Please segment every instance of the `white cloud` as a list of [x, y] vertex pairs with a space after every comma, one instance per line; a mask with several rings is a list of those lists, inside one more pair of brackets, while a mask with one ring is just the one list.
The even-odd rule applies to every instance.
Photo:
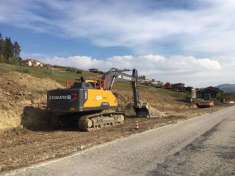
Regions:
[[[131, 48], [137, 53], [144, 53], [148, 52], [157, 53], [158, 49], [156, 46], [160, 46], [166, 42], [171, 42], [179, 47], [182, 53], [185, 52], [190, 53], [190, 55], [201, 53], [212, 55], [229, 55], [234, 54], [235, 37], [234, 39], [235, 18], [234, 14], [235, 4], [233, 0], [200, 0], [196, 1], [199, 7], [195, 9], [182, 9], [173, 8], [162, 10], [159, 9], [153, 10], [148, 9], [147, 6], [150, 1], [135, 1], [131, 0], [127, 1], [102, 1], [96, 0], [90, 1], [70, 0], [72, 1], [58, 0], [20, 0], [9, 0], [0, 2], [0, 22], [12, 24], [18, 26], [32, 29], [43, 32], [50, 32], [55, 34], [55, 31], [61, 31], [56, 34], [62, 34], [73, 38], [80, 37], [84, 37], [89, 39], [95, 44], [99, 46], [125, 46]], [[49, 16], [45, 16], [45, 8], [50, 14]], [[208, 4], [204, 7], [202, 6]]]
[[[155, 78], [159, 80], [165, 81], [178, 82], [184, 82], [189, 85], [200, 86], [207, 86], [211, 84], [215, 85], [216, 84], [222, 83], [221, 80], [227, 81], [231, 81], [231, 74], [228, 79], [226, 78], [230, 73], [225, 73], [229, 66], [230, 61], [214, 59], [189, 57], [183, 56], [165, 57], [158, 55], [153, 55], [133, 56], [116, 56], [102, 60], [85, 56], [75, 56], [64, 58], [65, 57], [60, 57], [44, 58], [43, 61], [51, 64], [55, 64], [67, 66], [71, 66], [76, 67], [81, 69], [98, 68], [105, 71], [113, 67], [120, 68], [120, 69], [125, 68], [131, 69], [134, 68], [138, 69], [140, 74], [146, 75], [150, 78]], [[226, 74], [219, 74], [223, 72]], [[235, 61], [233, 64], [235, 65]]]
[[[90, 1], [74, 0], [69, 1], [65, 0], [20, 0], [10, 0], [0, 2], [0, 23], [8, 24], [41, 32], [46, 32], [55, 35], [63, 35], [67, 37], [76, 38], [84, 37], [88, 39], [96, 45], [101, 47], [114, 46], [123, 46], [132, 49], [137, 56], [115, 56], [105, 59], [97, 59], [84, 56], [73, 56], [65, 58], [54, 57], [45, 59], [48, 63], [66, 65], [86, 69], [95, 67], [106, 70], [111, 67], [130, 68], [136, 67], [142, 73], [161, 80], [177, 82], [184, 82], [195, 85], [206, 85], [227, 82], [235, 82], [235, 78], [233, 78], [235, 65], [235, 27], [235, 0], [197, 0], [198, 4], [203, 4], [195, 9], [182, 9], [172, 8], [160, 10], [160, 9], [151, 10], [147, 8], [147, 1], [124, 0], [114, 1], [105, 1], [94, 0]], [[162, 45], [164, 52], [172, 56], [166, 57], [159, 55], [149, 55], [149, 53], [158, 53]], [[192, 55], [191, 57], [183, 56], [176, 56], [174, 50], [179, 50], [180, 55]], [[194, 57], [201, 55], [208, 56], [208, 58]]]

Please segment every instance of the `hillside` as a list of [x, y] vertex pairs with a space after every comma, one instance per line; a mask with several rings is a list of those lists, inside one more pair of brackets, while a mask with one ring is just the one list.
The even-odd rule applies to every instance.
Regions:
[[87, 72], [89, 71], [74, 70], [70, 68], [58, 67], [49, 68], [43, 67], [45, 68], [31, 67], [23, 66], [0, 63], [0, 73], [10, 73], [14, 71], [16, 72], [30, 75], [34, 77], [41, 78], [48, 78], [55, 81], [64, 86], [65, 86], [66, 80], [74, 80], [79, 78], [82, 76], [89, 78], [93, 78], [98, 76], [97, 75], [93, 73]]
[[[46, 106], [46, 91], [55, 88], [64, 87], [67, 80], [72, 80], [80, 78], [82, 74], [86, 78], [97, 78], [99, 75], [85, 71], [74, 72], [65, 68], [55, 68], [51, 69], [43, 68], [35, 68], [4, 64], [0, 64], [0, 74], [2, 75], [0, 79], [0, 94], [2, 98], [0, 101], [0, 112], [1, 116], [0, 121], [0, 129], [13, 128], [22, 125], [27, 127], [36, 125], [41, 126], [44, 122], [48, 123], [46, 120], [40, 120], [44, 118], [45, 114], [39, 114], [40, 108]], [[160, 111], [164, 111], [171, 112], [169, 111], [179, 112], [189, 108], [189, 106], [181, 100], [185, 98], [185, 94], [162, 89], [158, 89], [141, 85], [140, 89], [141, 95], [141, 99]], [[126, 83], [119, 83], [114, 85], [114, 91], [118, 97], [119, 102], [123, 107], [127, 104], [132, 101], [132, 94], [130, 85]], [[35, 114], [30, 107], [35, 107], [39, 107]], [[34, 116], [34, 119], [33, 119], [29, 116]]]
[[222, 90], [226, 93], [235, 93], [235, 84], [224, 84], [217, 86], [217, 87]]
[[[53, 80], [47, 78], [41, 79], [43, 78], [37, 78], [30, 75], [13, 71], [5, 73], [7, 72], [2, 73], [0, 69], [1, 76], [0, 79], [0, 98], [1, 96], [0, 103], [0, 129], [4, 129], [18, 127], [22, 124], [22, 118], [26, 108], [31, 107], [41, 106], [45, 104], [46, 100], [46, 90], [55, 88], [62, 87], [60, 84]], [[34, 123], [40, 124], [41, 122], [34, 117]]]

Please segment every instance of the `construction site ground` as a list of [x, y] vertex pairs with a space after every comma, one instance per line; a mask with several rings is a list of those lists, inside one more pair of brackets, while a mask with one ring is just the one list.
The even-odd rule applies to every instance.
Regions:
[[[77, 127], [69, 124], [63, 127], [55, 128], [50, 121], [52, 116], [45, 111], [46, 101], [46, 91], [50, 89], [63, 87], [62, 82], [71, 77], [75, 78], [77, 75], [64, 70], [51, 70], [29, 69], [24, 67], [12, 66], [5, 64], [0, 64], [0, 119], [0, 172], [3, 171], [13, 169], [64, 156], [83, 150], [92, 146], [110, 141], [136, 133], [142, 132], [146, 130], [177, 122], [178, 120], [182, 120], [190, 118], [215, 111], [224, 107], [224, 105], [217, 106], [207, 109], [198, 109], [184, 101], [185, 95], [181, 93], [167, 90], [150, 87], [140, 87], [141, 99], [146, 102], [150, 103], [152, 107], [156, 109], [157, 117], [148, 119], [134, 118], [126, 118], [125, 123], [122, 125], [90, 132], [81, 132], [77, 130]], [[115, 93], [118, 98], [120, 105], [124, 107], [127, 104], [132, 100], [131, 92], [126, 84], [120, 84], [115, 87]], [[138, 121], [139, 129], [136, 129], [136, 121]]]
[[[130, 135], [136, 133], [142, 132], [151, 128], [155, 128], [169, 124], [175, 123], [179, 120], [186, 119], [195, 116], [198, 112], [191, 111], [184, 115], [170, 116], [162, 118], [145, 119], [133, 118], [126, 119], [125, 124], [111, 128], [102, 129], [97, 131], [87, 132], [81, 132], [74, 128], [65, 128], [57, 130], [51, 129], [35, 131], [26, 129], [17, 128], [5, 131], [0, 134], [0, 167], [1, 171], [8, 170], [36, 163], [50, 159], [61, 157], [75, 152], [80, 151], [95, 145], [104, 143], [112, 140]], [[204, 109], [199, 111], [202, 113], [207, 113], [208, 110]], [[138, 121], [139, 129], [136, 129], [136, 121]], [[218, 108], [214, 108], [212, 111], [218, 110]]]

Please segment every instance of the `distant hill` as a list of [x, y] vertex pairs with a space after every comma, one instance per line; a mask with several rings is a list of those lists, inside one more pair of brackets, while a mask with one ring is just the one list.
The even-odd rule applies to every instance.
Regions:
[[235, 93], [235, 84], [224, 84], [217, 86], [217, 87], [227, 93]]

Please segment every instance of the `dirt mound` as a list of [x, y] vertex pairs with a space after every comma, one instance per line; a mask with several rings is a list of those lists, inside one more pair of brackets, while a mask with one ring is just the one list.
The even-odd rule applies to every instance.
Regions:
[[[165, 116], [165, 112], [183, 112], [190, 109], [190, 105], [181, 101], [176, 97], [170, 95], [166, 93], [161, 92], [157, 89], [152, 89], [146, 88], [146, 90], [142, 88], [140, 91], [140, 96], [141, 102], [144, 102], [149, 104], [152, 112], [154, 116], [163, 117]], [[129, 90], [114, 90], [115, 95], [118, 97], [118, 101], [120, 106], [121, 106], [121, 109], [125, 111], [127, 106], [128, 109], [128, 107], [130, 102], [133, 102], [133, 98], [132, 94], [131, 89]], [[133, 114], [131, 111], [130, 109], [130, 113]]]
[[[18, 127], [22, 125], [22, 119], [25, 115], [27, 110], [28, 109], [24, 107], [41, 107], [45, 105], [46, 101], [46, 91], [49, 89], [63, 87], [55, 81], [48, 79], [43, 79], [30, 76], [31, 75], [15, 72], [11, 72], [7, 74], [2, 74], [0, 78], [0, 98], [1, 96], [0, 103], [0, 129], [5, 129]], [[32, 123], [28, 118], [24, 123]], [[30, 114], [33, 118], [35, 115]]]
[[155, 108], [149, 105], [148, 108], [150, 113], [150, 117], [157, 118], [155, 117], [159, 118], [162, 118], [167, 116], [165, 112], [162, 112]]
[[[149, 104], [147, 103], [146, 107], [149, 112], [150, 118], [161, 118], [166, 117], [166, 113], [164, 112], [162, 112], [153, 107]], [[124, 111], [124, 113], [126, 117], [136, 117], [136, 111], [135, 111], [133, 103], [129, 103], [125, 106]]]

